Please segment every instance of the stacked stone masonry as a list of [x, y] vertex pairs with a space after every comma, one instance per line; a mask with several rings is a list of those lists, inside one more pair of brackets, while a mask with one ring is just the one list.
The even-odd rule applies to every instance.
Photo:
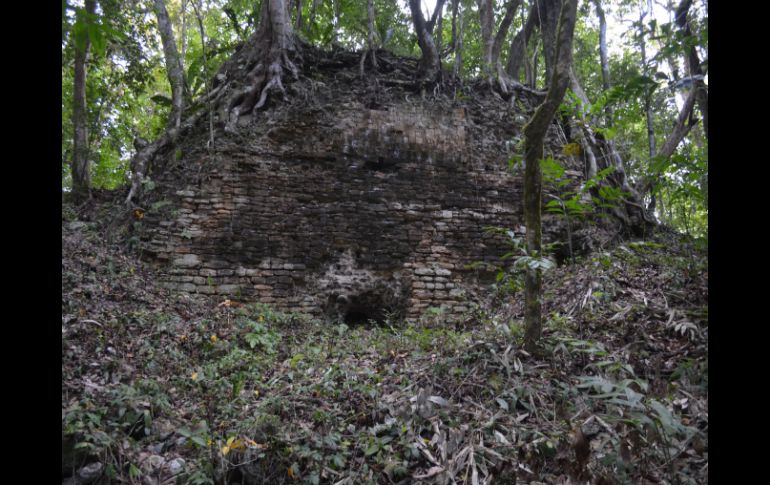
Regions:
[[[170, 189], [163, 205], [174, 210], [148, 211], [145, 223], [144, 250], [162, 264], [164, 286], [185, 292], [235, 296], [243, 300], [264, 302], [283, 310], [342, 318], [347, 311], [372, 316], [362, 308], [368, 305], [416, 319], [431, 307], [443, 308], [448, 318], [460, 318], [479, 295], [481, 272], [468, 266], [475, 262], [497, 263], [508, 248], [504, 240], [484, 230], [490, 226], [517, 228], [521, 222], [521, 180], [507, 169], [508, 153], [502, 149], [488, 158], [480, 159], [472, 133], [473, 123], [462, 108], [445, 113], [417, 106], [398, 106], [385, 110], [371, 110], [352, 102], [333, 111], [309, 111], [284, 117], [251, 132], [249, 142], [210, 154], [205, 151], [186, 157], [183, 187], [170, 170], [158, 180]], [[196, 179], [188, 175], [198, 170]]]

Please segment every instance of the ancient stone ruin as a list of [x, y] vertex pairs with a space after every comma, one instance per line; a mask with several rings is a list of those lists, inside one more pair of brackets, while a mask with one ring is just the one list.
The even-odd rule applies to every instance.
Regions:
[[337, 79], [336, 90], [307, 102], [295, 98], [242, 121], [239, 134], [220, 134], [213, 147], [207, 147], [208, 130], [203, 125], [174, 150], [159, 156], [152, 177], [156, 187], [148, 200], [141, 231], [144, 254], [161, 264], [163, 285], [185, 292], [234, 296], [243, 300], [268, 303], [277, 308], [355, 323], [398, 316], [416, 319], [430, 307], [442, 308], [449, 319], [461, 317], [489, 284], [490, 274], [470, 267], [473, 262], [499, 263], [502, 255], [510, 249], [503, 238], [484, 231], [491, 225], [519, 230], [522, 220], [522, 179], [508, 167], [526, 115], [510, 103], [487, 96], [424, 101], [419, 94], [382, 95], [375, 101], [355, 90], [357, 79]]

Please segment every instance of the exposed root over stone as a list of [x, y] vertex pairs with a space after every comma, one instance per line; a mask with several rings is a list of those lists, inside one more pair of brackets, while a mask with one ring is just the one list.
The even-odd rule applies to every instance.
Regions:
[[258, 29], [248, 42], [248, 48], [250, 49], [248, 66], [252, 66], [246, 76], [244, 86], [234, 92], [226, 103], [227, 118], [226, 131], [234, 131], [240, 116], [262, 108], [265, 104], [271, 91], [286, 94], [282, 81], [284, 70], [288, 70], [294, 78], [298, 79], [298, 69], [289, 56], [289, 52], [296, 52], [296, 39], [292, 33], [284, 0], [270, 0], [262, 3], [261, 16], [262, 20]]
[[[281, 112], [315, 106], [320, 109], [344, 99], [359, 99], [368, 109], [383, 109], [396, 103], [417, 101], [418, 97], [436, 106], [451, 109], [461, 106], [471, 107], [479, 104], [483, 113], [500, 112], [492, 117], [484, 115], [475, 122], [502, 124], [496, 128], [511, 133], [499, 141], [511, 140], [516, 130], [511, 125], [510, 110], [528, 110], [524, 117], [544, 99], [546, 92], [531, 88], [514, 81], [501, 71], [493, 77], [464, 82], [451, 76], [438, 75], [434, 83], [425, 83], [419, 59], [400, 57], [382, 49], [376, 50], [377, 65], [367, 66], [362, 76], [361, 62], [374, 61], [374, 51], [321, 50], [305, 43], [293, 34], [288, 23], [281, 22], [281, 16], [286, 15], [283, 1], [272, 0], [263, 3], [264, 22], [249, 40], [240, 46], [213, 78], [211, 91], [191, 105], [179, 129], [171, 129], [154, 142], [138, 151], [132, 164], [133, 180], [126, 202], [131, 207], [140, 196], [143, 180], [154, 171], [153, 160], [160, 154], [175, 148], [188, 154], [188, 145], [199, 145], [194, 139], [197, 125], [209, 112], [206, 106], [213, 105], [213, 127], [219, 132], [216, 147], [208, 146], [209, 152], [229, 143], [243, 128], [254, 120], [255, 111], [269, 108], [271, 117], [276, 109]], [[614, 185], [630, 194], [620, 208], [613, 210], [615, 217], [637, 234], [644, 232], [651, 221], [625, 175], [620, 157], [611, 144], [598, 138], [584, 122], [574, 130], [586, 156], [583, 172], [587, 180], [609, 164], [615, 166], [616, 172], [604, 183]], [[280, 95], [278, 103], [269, 103], [275, 94]]]

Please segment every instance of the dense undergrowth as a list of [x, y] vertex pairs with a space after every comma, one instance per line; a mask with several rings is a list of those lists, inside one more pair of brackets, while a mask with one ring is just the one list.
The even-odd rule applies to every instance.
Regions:
[[670, 234], [621, 245], [549, 271], [546, 276], [544, 354], [536, 357], [523, 352], [520, 295], [499, 293], [488, 308], [475, 306], [463, 323], [446, 325], [439, 310], [430, 311], [421, 322], [350, 326], [279, 313], [266, 306], [178, 295], [155, 286], [152, 270], [119, 246], [106, 243], [102, 227], [67, 217], [62, 221], [62, 478], [70, 483], [493, 483], [707, 483], [708, 466], [708, 270], [706, 254], [692, 242]]

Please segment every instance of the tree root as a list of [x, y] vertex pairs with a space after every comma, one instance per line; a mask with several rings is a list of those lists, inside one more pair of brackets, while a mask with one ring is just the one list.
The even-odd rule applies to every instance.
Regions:
[[130, 189], [125, 201], [127, 206], [132, 207], [133, 199], [139, 195], [142, 184], [152, 161], [159, 152], [176, 141], [178, 137], [186, 132], [191, 128], [207, 113], [207, 109], [202, 109], [191, 116], [180, 125], [179, 128], [173, 127], [169, 129], [160, 137], [152, 143], [146, 145], [138, 150], [131, 163], [133, 170], [133, 175]]
[[266, 103], [270, 93], [276, 91], [284, 95], [283, 77], [284, 69], [290, 72], [296, 81], [299, 77], [297, 67], [289, 57], [289, 52], [296, 52], [296, 47], [300, 41], [294, 36], [288, 19], [285, 0], [264, 0], [262, 4], [260, 25], [248, 42], [249, 49], [245, 65], [254, 66], [246, 76], [245, 87], [235, 92], [231, 97], [225, 108], [226, 132], [235, 132], [238, 120], [242, 115], [247, 115], [262, 108]]

